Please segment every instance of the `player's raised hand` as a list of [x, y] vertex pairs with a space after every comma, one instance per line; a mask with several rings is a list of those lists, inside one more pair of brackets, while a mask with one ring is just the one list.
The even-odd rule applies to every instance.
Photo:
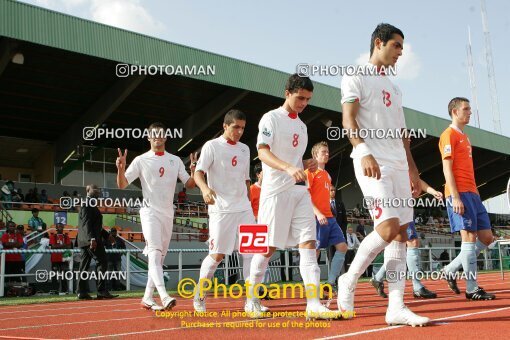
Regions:
[[119, 147], [118, 149], [118, 156], [116, 160], [116, 165], [119, 171], [123, 171], [122, 172], [126, 170], [126, 164], [127, 150], [126, 148], [123, 155], [122, 152]]
[[191, 153], [189, 157], [190, 159], [190, 168], [193, 172], [195, 170], [198, 159], [197, 153], [195, 152], [196, 153]]
[[307, 168], [310, 172], [314, 172], [317, 170], [318, 166], [318, 162], [314, 159], [306, 159], [308, 160], [303, 160], [303, 165], [305, 170], [307, 170]]
[[370, 154], [365, 156], [361, 159], [361, 166], [363, 170], [364, 176], [375, 178], [379, 180], [381, 177], [381, 173], [380, 168], [377, 162], [374, 157]]
[[207, 190], [203, 192], [203, 198], [205, 203], [209, 205], [211, 205], [215, 204], [215, 201], [216, 195], [215, 191], [209, 188]]
[[303, 169], [297, 168], [292, 166], [288, 166], [285, 170], [291, 177], [293, 177], [296, 182], [297, 183], [306, 181], [307, 177]]

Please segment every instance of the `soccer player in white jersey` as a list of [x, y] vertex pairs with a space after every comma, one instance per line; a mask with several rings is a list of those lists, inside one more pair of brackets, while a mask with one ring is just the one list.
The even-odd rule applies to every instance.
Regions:
[[[223, 125], [224, 132], [222, 136], [206, 142], [201, 151], [195, 174], [195, 180], [197, 185], [201, 190], [205, 203], [208, 204], [209, 222], [209, 255], [204, 258], [201, 266], [199, 284], [195, 292], [194, 303], [194, 309], [199, 312], [206, 312], [205, 297], [198, 289], [203, 285], [204, 279], [211, 279], [218, 266], [226, 254], [231, 254], [237, 247], [237, 238], [240, 225], [256, 224], [249, 197], [250, 175], [250, 152], [249, 147], [239, 141], [244, 131], [246, 123], [246, 117], [244, 113], [238, 110], [231, 110], [225, 114]], [[243, 255], [243, 266], [249, 265], [252, 255]], [[207, 174], [207, 182], [204, 175]]]
[[[356, 178], [365, 197], [371, 197], [375, 200], [380, 199], [409, 199], [412, 195], [416, 196], [421, 191], [419, 174], [411, 154], [408, 137], [400, 139], [394, 138], [378, 139], [373, 135], [363, 139], [355, 134], [362, 129], [380, 129], [396, 131], [406, 129], [400, 89], [383, 74], [385, 69], [396, 64], [398, 58], [402, 55], [404, 36], [401, 30], [389, 24], [379, 24], [374, 31], [371, 40], [370, 60], [366, 67], [379, 72], [375, 75], [362, 75], [344, 76], [341, 85], [342, 99], [343, 125], [351, 134], [349, 138], [353, 146], [352, 155]], [[379, 252], [385, 249], [384, 264], [387, 270], [395, 272], [397, 278], [388, 284], [389, 292], [389, 301], [385, 319], [388, 324], [399, 324], [417, 326], [423, 326], [429, 322], [429, 318], [416, 315], [405, 306], [403, 300], [405, 284], [407, 226], [413, 219], [413, 207], [398, 207], [375, 205], [371, 211], [374, 222], [375, 232], [370, 233], [362, 242], [347, 273], [341, 276], [338, 281], [338, 306], [341, 311], [353, 316], [354, 304], [354, 293], [358, 278], [372, 262]]]
[[313, 85], [310, 79], [293, 74], [288, 80], [285, 89], [285, 100], [283, 106], [264, 114], [259, 124], [259, 131], [257, 139], [258, 155], [263, 164], [264, 179], [262, 185], [258, 218], [259, 224], [268, 224], [268, 234], [269, 252], [263, 255], [259, 254], [254, 255], [251, 266], [248, 299], [245, 309], [253, 317], [262, 317], [260, 301], [254, 294], [254, 286], [261, 282], [269, 261], [276, 248], [283, 249], [299, 245], [300, 261], [300, 272], [307, 291], [313, 286], [313, 294], [307, 294], [306, 317], [329, 318], [336, 317], [338, 313], [329, 311], [319, 300], [320, 269], [317, 263], [316, 252], [316, 223], [310, 194], [306, 184], [307, 177], [303, 169], [317, 170], [317, 163], [314, 159], [303, 161], [303, 156], [308, 142], [307, 129], [299, 117], [312, 97]]
[[[148, 256], [148, 279], [144, 297], [141, 303], [143, 308], [156, 310], [163, 309], [168, 310], [175, 306], [176, 300], [168, 295], [164, 282], [163, 267], [164, 259], [168, 250], [172, 235], [174, 214], [173, 201], [177, 179], [178, 177], [187, 188], [195, 187], [193, 176], [194, 167], [196, 163], [196, 155], [190, 155], [191, 166], [191, 177], [187, 172], [183, 163], [180, 158], [165, 151], [166, 138], [164, 138], [166, 127], [161, 123], [154, 123], [149, 126], [150, 136], [149, 140], [151, 149], [147, 152], [135, 158], [126, 170], [126, 163], [127, 149], [123, 155], [120, 149], [116, 164], [118, 169], [117, 184], [120, 189], [124, 189], [138, 177], [140, 180], [145, 204], [140, 210], [140, 216], [143, 234], [146, 241], [146, 246], [143, 253]], [[156, 288], [163, 306], [158, 306], [153, 299], [154, 288]]]

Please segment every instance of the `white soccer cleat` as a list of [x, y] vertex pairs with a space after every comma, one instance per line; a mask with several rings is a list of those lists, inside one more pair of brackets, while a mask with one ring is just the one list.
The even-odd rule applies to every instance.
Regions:
[[427, 317], [423, 317], [416, 314], [411, 311], [405, 306], [398, 309], [387, 309], [385, 320], [387, 324], [391, 326], [394, 325], [408, 325], [414, 327], [419, 326], [421, 327], [427, 325], [431, 320]]
[[156, 302], [151, 298], [143, 298], [140, 303], [141, 308], [149, 310], [151, 310], [153, 306], [157, 306]]
[[259, 318], [263, 318], [265, 317], [264, 312], [262, 309], [262, 304], [261, 306], [260, 301], [246, 301], [246, 303], [244, 309], [247, 314], [248, 317], [256, 319]]
[[162, 300], [163, 310], [170, 310], [174, 307], [176, 306], [176, 299], [172, 297], [168, 296]]
[[319, 319], [324, 320], [329, 320], [338, 319], [341, 315], [339, 311], [333, 311], [329, 309], [325, 306], [321, 304], [315, 304], [311, 306], [307, 305], [305, 314], [306, 318], [306, 321]]
[[353, 286], [348, 283], [347, 274], [343, 274], [343, 275], [339, 277], [337, 286], [338, 288], [337, 302], [338, 308], [343, 318], [348, 319], [353, 318], [355, 314], [354, 311], [354, 304], [355, 286]]
[[204, 298], [194, 297], [193, 302], [193, 306], [195, 311], [198, 312], [206, 312], [205, 296]]

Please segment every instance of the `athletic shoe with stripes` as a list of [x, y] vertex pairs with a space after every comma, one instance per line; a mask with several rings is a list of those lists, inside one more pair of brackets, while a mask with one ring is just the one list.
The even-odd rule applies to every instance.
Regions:
[[487, 293], [480, 287], [478, 287], [474, 292], [470, 293], [465, 293], [466, 298], [470, 300], [493, 300], [496, 298], [494, 294]]
[[428, 290], [426, 287], [422, 287], [421, 289], [417, 291], [413, 291], [413, 296], [416, 298], [428, 299], [432, 299], [437, 298], [437, 294], [433, 292]]

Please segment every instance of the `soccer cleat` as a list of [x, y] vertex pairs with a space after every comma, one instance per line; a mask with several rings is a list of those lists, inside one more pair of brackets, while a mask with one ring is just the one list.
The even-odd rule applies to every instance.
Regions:
[[349, 319], [354, 317], [354, 299], [355, 285], [349, 284], [347, 274], [344, 274], [338, 278], [338, 291], [337, 302], [339, 310], [345, 317], [343, 318]]
[[262, 303], [260, 303], [260, 307], [262, 312], [265, 313], [269, 312], [270, 310], [271, 309], [266, 306], [262, 305]]
[[171, 310], [175, 305], [176, 307], [176, 299], [169, 296], [168, 296], [162, 300], [163, 310]]
[[370, 280], [370, 282], [374, 288], [375, 288], [378, 295], [383, 298], [387, 298], [388, 297], [386, 293], [384, 291], [384, 284], [382, 281], [378, 281], [374, 278]]
[[388, 309], [386, 313], [385, 320], [387, 324], [391, 326], [396, 325], [408, 325], [413, 327], [417, 326], [421, 327], [427, 325], [431, 320], [427, 317], [423, 317], [416, 314], [409, 310], [406, 306], [402, 306], [401, 308], [392, 310]]
[[456, 294], [460, 294], [461, 293], [457, 285], [457, 284], [456, 280], [454, 276], [448, 273], [443, 269], [443, 274], [445, 277], [445, 279], [447, 282], [449, 289]]
[[312, 306], [307, 305], [305, 313], [306, 319], [306, 321], [320, 319], [325, 320], [329, 320], [338, 319], [341, 315], [339, 311], [333, 311], [329, 310], [326, 306], [319, 304], [315, 304]]
[[430, 299], [437, 298], [437, 294], [428, 290], [426, 287], [422, 287], [421, 289], [417, 291], [413, 291], [413, 295], [415, 298]]
[[255, 301], [246, 301], [246, 303], [244, 309], [247, 314], [248, 317], [251, 318], [257, 319], [258, 318], [264, 318], [264, 312], [260, 303], [261, 302], [257, 300]]
[[143, 298], [140, 303], [141, 308], [149, 310], [153, 309], [151, 308], [158, 305], [156, 303], [152, 298]]
[[496, 298], [494, 294], [487, 293], [480, 287], [478, 287], [474, 292], [470, 293], [467, 293], [466, 291], [465, 295], [468, 300], [493, 300]]
[[194, 297], [193, 302], [193, 306], [195, 311], [198, 312], [206, 312], [205, 296], [204, 298]]

